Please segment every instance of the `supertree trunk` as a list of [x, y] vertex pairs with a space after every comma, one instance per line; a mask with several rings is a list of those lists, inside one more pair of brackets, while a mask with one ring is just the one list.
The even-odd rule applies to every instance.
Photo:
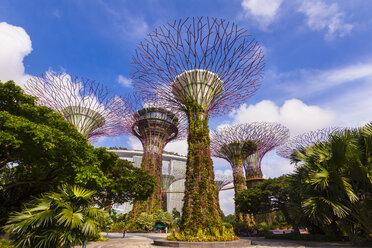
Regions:
[[136, 219], [140, 213], [144, 212], [148, 214], [153, 214], [158, 210], [162, 209], [162, 192], [161, 194], [162, 189], [161, 184], [162, 186], [162, 153], [144, 152], [142, 159], [141, 168], [155, 178], [156, 182], [156, 186], [154, 191], [152, 195], [148, 199], [144, 201], [135, 201], [133, 207], [132, 211], [130, 213], [128, 218], [129, 222], [134, 223]]
[[187, 108], [187, 115], [189, 123], [188, 130], [188, 146], [189, 146], [187, 158], [186, 177], [184, 202], [182, 220], [182, 230], [196, 232], [200, 229], [214, 228], [221, 229], [223, 225], [222, 220], [221, 212], [218, 200], [218, 195], [214, 179], [213, 163], [211, 157], [208, 121], [208, 115], [198, 104], [194, 104]]
[[[246, 189], [246, 185], [245, 181], [243, 165], [243, 161], [241, 161], [241, 164], [237, 165], [234, 166], [233, 169], [234, 189], [235, 197], [241, 192]], [[243, 221], [243, 216], [238, 210], [236, 204], [235, 207], [235, 223], [239, 223]]]

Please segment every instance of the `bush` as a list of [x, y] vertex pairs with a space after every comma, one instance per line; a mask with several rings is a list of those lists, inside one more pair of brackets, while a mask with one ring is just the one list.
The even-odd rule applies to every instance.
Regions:
[[123, 231], [125, 227], [125, 223], [121, 222], [115, 222], [117, 223], [113, 223], [110, 228], [110, 231], [115, 232], [123, 232]]
[[173, 231], [170, 235], [165, 238], [166, 240], [177, 241], [199, 242], [203, 242], [224, 241], [231, 241], [240, 239], [234, 234], [232, 227], [231, 229], [226, 229], [224, 226], [222, 230], [214, 229], [207, 230], [201, 229], [200, 229], [195, 233], [194, 233], [190, 231]]
[[13, 248], [16, 246], [13, 246], [11, 241], [10, 240], [0, 239], [0, 247], [3, 248]]
[[227, 222], [225, 222], [223, 223], [225, 228], [228, 229], [229, 229], [233, 228], [232, 224]]
[[154, 228], [155, 222], [154, 216], [152, 215], [148, 215], [144, 212], [138, 216], [138, 217], [135, 222], [140, 228], [140, 230], [145, 231], [150, 231]]

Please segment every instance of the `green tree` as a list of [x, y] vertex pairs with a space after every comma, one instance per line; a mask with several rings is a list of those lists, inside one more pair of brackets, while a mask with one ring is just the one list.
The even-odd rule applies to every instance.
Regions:
[[135, 222], [135, 224], [136, 224], [140, 227], [142, 231], [150, 231], [154, 228], [155, 222], [154, 216], [150, 214], [151, 215], [149, 215], [144, 212], [142, 212], [138, 217]]
[[241, 212], [256, 215], [260, 215], [280, 211], [282, 212], [287, 222], [292, 225], [297, 232], [299, 223], [298, 217], [293, 214], [296, 206], [298, 206], [297, 199], [296, 195], [293, 193], [290, 182], [291, 178], [287, 175], [284, 175], [277, 178], [272, 179], [268, 179], [264, 181], [260, 184], [246, 190], [241, 193], [236, 197], [235, 202], [238, 208]]
[[25, 202], [29, 201], [32, 197], [44, 192], [55, 190], [60, 185], [66, 183], [80, 185], [99, 192], [95, 197], [97, 204], [103, 205], [115, 202], [127, 201], [137, 197], [141, 199], [151, 195], [154, 185], [153, 178], [144, 172], [129, 165], [129, 163], [121, 160], [114, 153], [108, 152], [103, 148], [94, 148], [83, 135], [78, 132], [72, 125], [65, 121], [61, 115], [46, 107], [36, 105], [33, 97], [26, 95], [20, 87], [10, 81], [6, 83], [0, 83], [0, 203], [0, 223], [4, 223], [10, 211], [18, 211]]
[[161, 224], [165, 226], [170, 227], [173, 225], [173, 218], [172, 214], [166, 211], [160, 210], [159, 210], [155, 212], [154, 217], [155, 222]]
[[105, 148], [98, 148], [94, 150], [100, 162], [101, 160], [101, 167], [107, 179], [107, 180], [102, 187], [97, 195], [100, 200], [96, 203], [100, 206], [107, 209], [111, 209], [112, 203], [121, 204], [125, 202], [129, 202], [134, 200], [145, 200], [153, 193], [155, 186], [155, 179], [146, 172], [139, 168], [135, 168], [128, 160], [119, 159], [118, 156], [111, 152], [107, 152]]
[[89, 237], [93, 237], [99, 235], [99, 223], [106, 218], [107, 213], [97, 208], [91, 207], [92, 201], [92, 196], [96, 193], [77, 186], [64, 185], [55, 192], [46, 193], [36, 198], [29, 204], [27, 204], [21, 212], [16, 212], [11, 216], [4, 229], [12, 234], [16, 247], [44, 248], [55, 247], [71, 247], [78, 244], [83, 244]]

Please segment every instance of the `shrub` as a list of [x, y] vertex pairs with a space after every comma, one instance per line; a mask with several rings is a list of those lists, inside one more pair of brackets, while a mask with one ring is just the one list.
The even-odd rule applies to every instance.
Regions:
[[0, 239], [0, 247], [3, 248], [13, 248], [16, 246], [13, 246], [11, 241], [10, 240]]
[[121, 222], [115, 222], [117, 223], [113, 223], [111, 226], [110, 231], [115, 232], [123, 232], [123, 231], [125, 227], [125, 223]]
[[233, 228], [232, 224], [227, 222], [225, 222], [223, 223], [225, 228], [228, 229], [229, 229]]
[[234, 233], [232, 228], [228, 229], [224, 227], [222, 228], [224, 229], [220, 230], [214, 228], [207, 230], [209, 229], [199, 229], [195, 234], [191, 231], [174, 231], [169, 235], [165, 238], [166, 240], [177, 241], [200, 242], [204, 242], [223, 241], [231, 241], [240, 239], [234, 234]]

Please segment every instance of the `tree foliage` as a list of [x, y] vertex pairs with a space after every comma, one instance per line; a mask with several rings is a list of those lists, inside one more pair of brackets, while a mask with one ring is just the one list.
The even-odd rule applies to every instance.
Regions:
[[0, 203], [0, 223], [5, 221], [10, 211], [19, 210], [23, 203], [29, 201], [32, 197], [44, 192], [55, 190], [58, 186], [65, 183], [82, 185], [87, 188], [96, 190], [99, 194], [95, 197], [100, 205], [106, 205], [115, 201], [121, 202], [136, 198], [143, 198], [151, 194], [154, 186], [154, 179], [144, 172], [131, 166], [128, 162], [122, 162], [115, 153], [108, 152], [103, 148], [94, 148], [83, 135], [78, 132], [73, 126], [65, 121], [61, 115], [46, 107], [36, 105], [33, 97], [26, 95], [20, 87], [10, 81], [6, 83], [0, 83]]
[[79, 244], [83, 244], [89, 237], [93, 237], [99, 235], [99, 223], [106, 218], [107, 213], [97, 208], [91, 207], [92, 201], [92, 196], [96, 193], [77, 186], [62, 185], [57, 192], [46, 193], [34, 199], [32, 203], [26, 204], [21, 212], [16, 212], [11, 216], [4, 229], [12, 233], [13, 238], [17, 247], [43, 248], [52, 247], [69, 247]]
[[302, 202], [302, 208], [306, 217], [325, 231], [329, 230], [331, 225], [340, 232], [343, 232], [353, 239], [357, 236], [372, 237], [372, 211], [372, 122], [364, 127], [357, 129], [348, 130], [332, 135], [329, 140], [306, 147], [296, 151], [292, 156], [292, 160], [300, 166], [292, 177], [297, 181], [297, 187], [301, 190]]
[[287, 221], [295, 227], [307, 227], [312, 231], [324, 233], [330, 236], [339, 236], [348, 235], [350, 239], [354, 240], [358, 237], [371, 238], [372, 232], [372, 151], [372, 123], [361, 128], [345, 130], [334, 134], [327, 140], [295, 151], [292, 155], [292, 161], [298, 165], [295, 172], [291, 175], [268, 180], [257, 186], [243, 192], [236, 198], [236, 203], [243, 212], [258, 214], [280, 210], [282, 211]]

